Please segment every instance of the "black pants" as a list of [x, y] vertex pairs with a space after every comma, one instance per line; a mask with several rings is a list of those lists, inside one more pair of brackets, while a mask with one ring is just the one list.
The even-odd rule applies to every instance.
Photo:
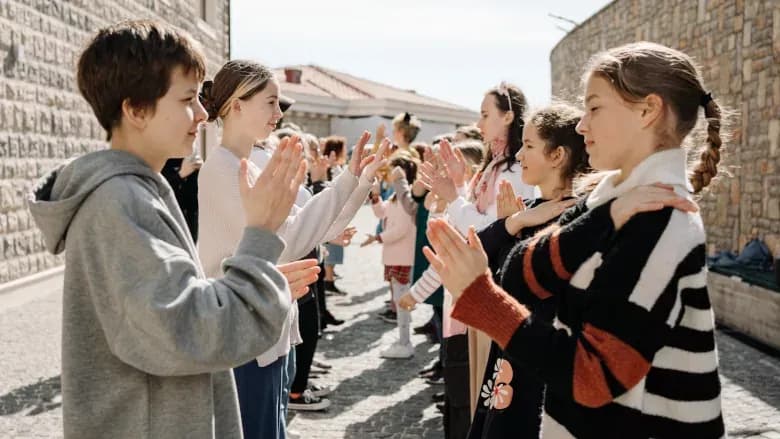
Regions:
[[432, 318], [436, 332], [436, 340], [439, 344], [439, 366], [443, 365], [444, 359], [444, 346], [442, 333], [443, 327], [443, 310], [442, 306], [435, 305], [432, 306], [433, 310], [433, 314]]
[[299, 300], [299, 328], [302, 340], [302, 343], [296, 346], [296, 375], [291, 387], [291, 393], [301, 393], [306, 390], [309, 376], [319, 336], [320, 325], [319, 320], [318, 296], [324, 294], [324, 289], [319, 288], [319, 281], [310, 288], [314, 297], [309, 297], [303, 301]]
[[445, 382], [445, 407], [443, 420], [445, 439], [465, 439], [468, 434], [471, 419], [470, 406], [469, 372], [468, 355], [468, 340], [466, 335], [458, 335], [443, 339], [444, 351], [443, 374]]
[[323, 321], [325, 321], [325, 317], [328, 312], [326, 300], [325, 287], [325, 268], [324, 264], [319, 264], [320, 271], [316, 285], [317, 287], [317, 291], [315, 294], [317, 301], [318, 307], [318, 311], [320, 318], [321, 326]]

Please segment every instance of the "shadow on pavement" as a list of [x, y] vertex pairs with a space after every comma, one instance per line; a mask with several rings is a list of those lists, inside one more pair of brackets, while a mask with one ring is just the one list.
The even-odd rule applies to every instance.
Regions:
[[0, 416], [8, 416], [23, 413], [30, 417], [57, 408], [61, 406], [61, 391], [60, 376], [56, 376], [48, 379], [39, 381], [35, 383], [19, 388], [15, 389], [10, 392], [0, 396]]
[[[431, 404], [430, 400], [431, 392], [427, 390], [423, 390], [396, 404], [375, 413], [365, 420], [348, 425], [344, 436], [348, 438], [380, 438], [393, 436], [398, 433], [403, 432], [403, 437], [438, 438], [442, 438], [441, 426], [443, 421], [440, 416], [423, 419], [422, 409]], [[387, 425], [396, 426], [397, 431], [387, 431]]]

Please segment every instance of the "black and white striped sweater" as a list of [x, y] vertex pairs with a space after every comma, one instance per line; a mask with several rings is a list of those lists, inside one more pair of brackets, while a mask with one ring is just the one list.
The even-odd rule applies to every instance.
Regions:
[[538, 320], [524, 307], [498, 288], [487, 275], [481, 277], [462, 293], [452, 316], [491, 335], [513, 360], [527, 364], [547, 383], [542, 438], [592, 437], [717, 438], [724, 436], [713, 316], [706, 287], [705, 236], [700, 215], [669, 209], [636, 215], [615, 233], [608, 208], [614, 198], [637, 186], [661, 182], [674, 185], [680, 193], [688, 193], [684, 151], [677, 149], [655, 153], [640, 164], [625, 181], [615, 187], [613, 174], [604, 179], [586, 200], [562, 216], [558, 230], [537, 237], [514, 249], [505, 265], [505, 279], [516, 272], [517, 288], [524, 288], [541, 298], [557, 294], [559, 302], [554, 325]]

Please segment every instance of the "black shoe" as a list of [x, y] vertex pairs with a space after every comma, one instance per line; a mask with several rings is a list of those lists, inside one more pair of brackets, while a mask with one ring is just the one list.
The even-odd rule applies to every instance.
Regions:
[[334, 367], [330, 364], [315, 359], [313, 360], [312, 361], [312, 366], [321, 369], [325, 370], [329, 370], [333, 368]]
[[397, 321], [397, 314], [396, 312], [389, 309], [384, 312], [379, 314], [379, 317], [386, 322], [391, 323], [396, 323]]
[[322, 318], [323, 326], [331, 325], [336, 326], [338, 326], [344, 323], [344, 320], [340, 319], [336, 319], [329, 311], [325, 311]]
[[442, 385], [444, 384], [444, 380], [443, 375], [439, 372], [440, 373], [436, 373], [429, 377], [429, 378], [425, 379], [426, 383], [433, 385]]
[[443, 392], [438, 392], [434, 394], [433, 394], [431, 398], [433, 402], [438, 403], [443, 403], [445, 399], [445, 393]]
[[424, 375], [428, 375], [436, 371], [440, 371], [442, 367], [441, 362], [437, 360], [430, 367], [423, 369], [418, 372], [418, 375], [422, 376]]
[[436, 407], [440, 412], [440, 413], [444, 414], [445, 410], [445, 404], [443, 403], [438, 403], [437, 402]]
[[347, 293], [341, 290], [336, 286], [334, 281], [326, 281], [324, 282], [326, 293], [330, 292], [336, 295], [344, 296], [348, 294]]
[[424, 373], [420, 373], [418, 376], [423, 379], [430, 379], [438, 376], [441, 375], [441, 371], [437, 370], [431, 370], [433, 371], [428, 371]]
[[421, 326], [415, 327], [413, 330], [414, 334], [435, 334], [435, 328], [433, 324], [432, 324], [430, 320], [429, 322]]

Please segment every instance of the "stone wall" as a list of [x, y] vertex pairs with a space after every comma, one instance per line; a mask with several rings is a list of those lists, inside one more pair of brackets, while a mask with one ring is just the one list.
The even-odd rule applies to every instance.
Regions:
[[728, 277], [718, 273], [710, 272], [708, 276], [708, 287], [711, 303], [718, 322], [753, 338], [776, 349], [780, 349], [780, 296], [777, 292], [749, 284], [735, 277]]
[[765, 240], [776, 255], [780, 255], [780, 0], [615, 0], [572, 31], [553, 50], [551, 55], [553, 95], [568, 99], [578, 96], [583, 65], [590, 55], [604, 49], [629, 42], [644, 40], [653, 41], [679, 49], [694, 57], [701, 67], [706, 84], [720, 104], [727, 106], [736, 112], [733, 124], [734, 136], [725, 153], [723, 171], [732, 176], [720, 178], [701, 199], [702, 213], [707, 226], [710, 250], [740, 250], [748, 240], [756, 236]]
[[299, 126], [303, 131], [319, 137], [326, 137], [332, 134], [339, 134], [331, 132], [331, 116], [327, 115], [302, 112], [298, 112], [293, 109], [285, 113], [283, 121], [293, 123]]
[[75, 63], [80, 50], [98, 28], [125, 19], [152, 18], [166, 21], [189, 32], [202, 43], [208, 58], [209, 75], [213, 75], [229, 55], [229, 0], [70, 0], [0, 0], [0, 164], [0, 284], [45, 270], [62, 263], [62, 258], [53, 256], [44, 251], [42, 238], [25, 207], [25, 197], [35, 180], [50, 168], [70, 157], [106, 147], [105, 133], [78, 92], [75, 79]]

